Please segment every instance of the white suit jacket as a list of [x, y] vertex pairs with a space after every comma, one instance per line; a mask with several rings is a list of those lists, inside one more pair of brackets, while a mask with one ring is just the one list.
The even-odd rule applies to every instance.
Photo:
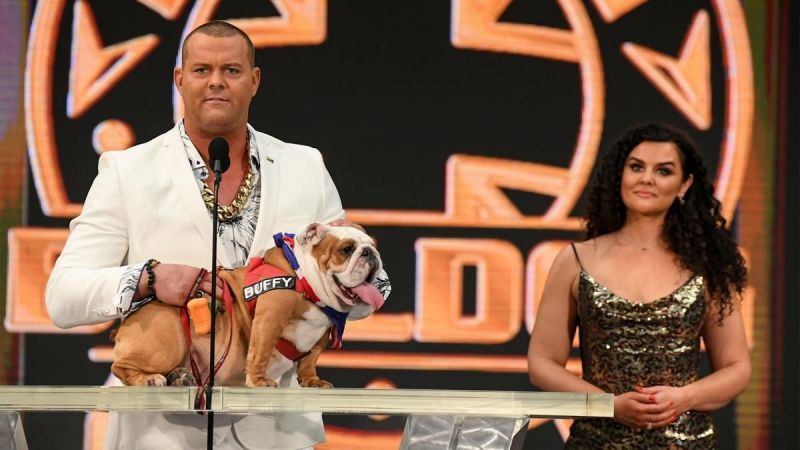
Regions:
[[[199, 191], [178, 131], [176, 127], [151, 141], [120, 152], [107, 152], [100, 156], [98, 174], [88, 194], [81, 214], [71, 222], [69, 238], [52, 272], [46, 288], [46, 301], [49, 314], [55, 325], [66, 327], [103, 322], [120, 317], [115, 299], [124, 265], [144, 262], [151, 258], [167, 263], [176, 263], [209, 268], [211, 261], [212, 222]], [[318, 151], [309, 147], [286, 143], [257, 131], [255, 137], [261, 160], [261, 203], [256, 231], [249, 257], [261, 255], [273, 245], [272, 234], [281, 231], [296, 231], [311, 222], [327, 222], [344, 216], [339, 196]], [[243, 416], [215, 415], [215, 441], [223, 448], [237, 448], [233, 441], [248, 449], [303, 448], [325, 439], [320, 414], [292, 415], [252, 415]], [[110, 416], [106, 449], [182, 449], [206, 447], [206, 417], [193, 414], [121, 413]], [[297, 385], [293, 371], [279, 381], [282, 386]], [[220, 248], [218, 266], [231, 267]]]

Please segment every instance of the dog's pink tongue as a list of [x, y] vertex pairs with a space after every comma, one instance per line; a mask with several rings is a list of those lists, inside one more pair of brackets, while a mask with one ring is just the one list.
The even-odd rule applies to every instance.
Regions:
[[363, 283], [351, 289], [362, 301], [370, 305], [376, 310], [380, 309], [385, 300], [378, 289], [373, 285], [367, 282]]

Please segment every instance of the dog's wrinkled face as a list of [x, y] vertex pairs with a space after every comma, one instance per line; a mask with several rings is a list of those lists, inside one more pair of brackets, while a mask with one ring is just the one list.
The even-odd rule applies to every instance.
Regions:
[[[306, 247], [310, 246], [310, 253], [317, 262], [326, 292], [333, 293], [339, 305], [329, 305], [337, 310], [354, 312], [356, 316], [368, 315], [383, 306], [384, 298], [378, 289], [372, 284], [382, 269], [382, 263], [373, 239], [361, 230], [351, 227], [312, 224], [297, 236], [297, 242]], [[366, 307], [369, 311], [360, 311]]]

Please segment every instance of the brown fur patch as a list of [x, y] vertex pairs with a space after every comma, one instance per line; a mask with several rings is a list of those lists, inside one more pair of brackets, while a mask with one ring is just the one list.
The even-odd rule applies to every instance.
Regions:
[[322, 272], [328, 272], [331, 267], [340, 267], [346, 262], [351, 254], [344, 254], [341, 250], [351, 245], [355, 247], [355, 241], [349, 238], [341, 240], [333, 235], [326, 235], [312, 250], [312, 255], [318, 261]]

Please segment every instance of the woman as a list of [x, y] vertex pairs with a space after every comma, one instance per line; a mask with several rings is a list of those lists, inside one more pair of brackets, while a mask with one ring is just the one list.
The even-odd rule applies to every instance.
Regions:
[[[648, 124], [628, 130], [603, 160], [589, 193], [587, 209], [588, 240], [565, 247], [556, 257], [547, 280], [530, 343], [528, 355], [530, 382], [545, 391], [607, 392], [614, 393], [614, 419], [575, 420], [566, 448], [715, 448], [716, 442], [710, 412], [724, 406], [745, 389], [750, 377], [750, 364], [739, 303], [747, 275], [743, 259], [727, 230], [705, 168], [694, 146], [682, 133], [664, 124]], [[576, 327], [580, 328], [583, 378], [577, 377], [565, 369]], [[713, 373], [698, 379], [700, 337], [704, 339]]]

